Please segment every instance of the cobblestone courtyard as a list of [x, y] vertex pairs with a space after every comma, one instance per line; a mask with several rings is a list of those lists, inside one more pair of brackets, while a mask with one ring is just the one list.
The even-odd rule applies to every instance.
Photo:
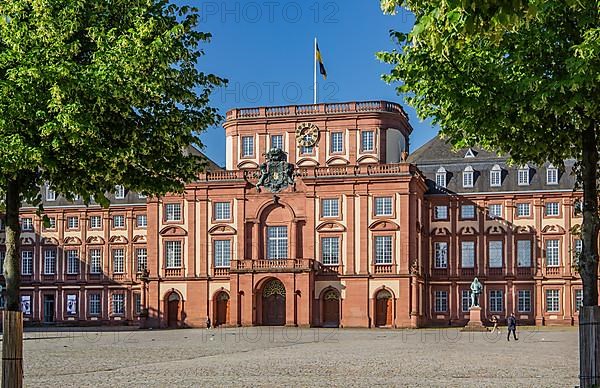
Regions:
[[460, 333], [457, 329], [399, 330], [262, 328], [217, 329], [215, 330], [119, 331], [68, 329], [45, 331], [28, 331], [25, 335], [25, 384], [29, 387], [115, 387], [130, 386], [139, 387], [158, 386], [171, 387], [194, 386], [351, 386], [453, 386], [572, 387], [578, 383], [577, 329], [521, 328], [519, 341], [506, 341], [504, 330], [500, 336], [481, 333]]

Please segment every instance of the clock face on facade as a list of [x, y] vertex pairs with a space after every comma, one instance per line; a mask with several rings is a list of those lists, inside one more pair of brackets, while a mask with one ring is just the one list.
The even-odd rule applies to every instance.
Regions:
[[311, 123], [302, 123], [297, 126], [296, 132], [296, 138], [299, 145], [305, 147], [310, 147], [314, 146], [317, 142], [319, 137], [319, 128], [315, 125]]

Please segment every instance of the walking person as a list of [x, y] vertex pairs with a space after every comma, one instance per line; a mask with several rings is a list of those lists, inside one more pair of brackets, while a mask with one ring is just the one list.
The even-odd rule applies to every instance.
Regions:
[[490, 321], [493, 325], [493, 328], [491, 332], [492, 333], [498, 332], [498, 334], [502, 333], [498, 327], [498, 318], [496, 315], [492, 315]]
[[211, 327], [211, 322], [210, 317], [207, 316], [206, 321], [206, 329], [210, 329]]
[[511, 314], [508, 319], [508, 326], [507, 341], [510, 341], [510, 335], [511, 331], [512, 331], [514, 339], [518, 340], [517, 336], [516, 335], [516, 328], [517, 324], [516, 319], [513, 312]]

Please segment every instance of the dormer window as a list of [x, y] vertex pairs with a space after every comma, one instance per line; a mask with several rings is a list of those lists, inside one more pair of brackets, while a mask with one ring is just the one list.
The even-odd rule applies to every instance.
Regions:
[[467, 166], [463, 172], [463, 187], [466, 188], [471, 188], [473, 187], [474, 179], [474, 171], [472, 167], [471, 166]]
[[554, 185], [558, 184], [558, 169], [556, 168], [551, 164], [547, 167], [546, 174], [546, 184], [550, 185]]
[[476, 156], [476, 152], [471, 148], [469, 148], [466, 152], [464, 157], [467, 158], [472, 158]]
[[518, 185], [522, 186], [523, 185], [529, 185], [530, 182], [529, 177], [529, 171], [530, 169], [528, 165], [527, 165], [520, 167], [518, 171]]
[[116, 185], [118, 186], [115, 186], [115, 191], [114, 193], [115, 199], [124, 199], [125, 197], [125, 191], [124, 186], [120, 185]]
[[501, 167], [497, 164], [492, 167], [492, 168], [490, 172], [490, 186], [495, 187], [500, 187], [501, 185], [501, 175], [502, 171]]
[[446, 188], [446, 184], [447, 172], [445, 168], [441, 167], [437, 170], [436, 175], [436, 186], [439, 188]]

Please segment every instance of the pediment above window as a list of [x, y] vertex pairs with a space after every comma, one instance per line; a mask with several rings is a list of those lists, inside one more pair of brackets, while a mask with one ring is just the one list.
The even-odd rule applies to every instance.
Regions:
[[346, 159], [342, 157], [338, 156], [336, 156], [329, 158], [326, 162], [327, 165], [348, 165], [349, 163], [350, 162]]
[[497, 225], [492, 225], [494, 226], [490, 226], [486, 231], [486, 234], [491, 235], [500, 235], [505, 233], [506, 232], [504, 228], [504, 227]]
[[87, 238], [86, 242], [89, 244], [95, 244], [100, 245], [105, 243], [105, 240], [100, 236], [91, 236]]
[[531, 226], [521, 225], [523, 226], [516, 226], [513, 230], [515, 234], [533, 234], [534, 232], [534, 228]]
[[389, 221], [385, 220], [381, 220], [373, 223], [369, 226], [369, 229], [373, 231], [396, 231], [400, 229], [400, 228], [396, 223]]
[[30, 237], [22, 237], [21, 240], [21, 245], [33, 245], [34, 243], [33, 239]]
[[473, 227], [468, 226], [460, 229], [459, 232], [460, 235], [477, 235], [478, 233], [478, 231]]
[[147, 242], [147, 236], [145, 235], [137, 235], [133, 237], [132, 242], [135, 243], [143, 243]]
[[297, 166], [303, 167], [318, 166], [319, 164], [315, 159], [309, 158], [300, 158], [296, 163]]
[[109, 240], [110, 243], [119, 244], [126, 244], [128, 243], [128, 239], [124, 236], [120, 236], [119, 235], [115, 236], [112, 236]]
[[68, 237], [64, 238], [63, 243], [65, 245], [78, 245], [82, 244], [82, 242], [80, 238], [72, 236], [73, 237]]
[[59, 245], [59, 243], [57, 239], [53, 237], [46, 237], [42, 239], [41, 244], [44, 245]]
[[360, 164], [375, 164], [379, 163], [379, 159], [374, 156], [370, 155], [364, 155], [357, 159], [357, 163]]
[[180, 227], [176, 226], [167, 226], [160, 231], [160, 235], [163, 236], [187, 236], [187, 231], [184, 229]]
[[208, 231], [209, 234], [218, 235], [234, 235], [238, 232], [234, 228], [228, 225], [217, 225], [213, 227]]
[[565, 229], [559, 225], [547, 225], [542, 229], [542, 233], [545, 234], [563, 234], [565, 233]]
[[240, 169], [255, 169], [259, 168], [259, 166], [256, 162], [250, 161], [243, 161], [239, 163], [238, 163], [237, 167]]
[[341, 224], [336, 222], [332, 222], [330, 221], [328, 222], [324, 222], [317, 226], [316, 230], [321, 233], [332, 232], [342, 232], [346, 231], [346, 228]]
[[430, 235], [433, 236], [446, 236], [450, 235], [450, 232], [448, 228], [443, 227], [439, 227], [437, 228], [433, 228], [431, 231]]

